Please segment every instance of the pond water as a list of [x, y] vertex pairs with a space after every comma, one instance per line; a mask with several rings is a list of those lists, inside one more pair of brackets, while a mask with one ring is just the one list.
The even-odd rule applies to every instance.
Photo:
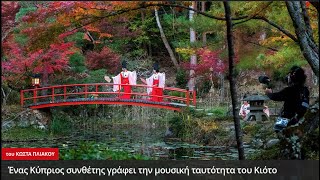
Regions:
[[[40, 130], [27, 131], [23, 133], [18, 130], [15, 135], [19, 138], [12, 137], [10, 133], [7, 139], [24, 139], [24, 142], [13, 141], [15, 142], [2, 141], [2, 147], [57, 147], [63, 150], [78, 149], [84, 143], [88, 143], [96, 145], [101, 149], [106, 148], [113, 151], [125, 151], [134, 154], [141, 154], [156, 159], [190, 159], [213, 160], [231, 160], [238, 159], [238, 152], [235, 146], [230, 144], [234, 144], [234, 126], [232, 121], [227, 121], [216, 123], [217, 127], [224, 133], [218, 133], [213, 135], [217, 140], [217, 145], [215, 140], [211, 141], [209, 146], [199, 142], [204, 134], [199, 125], [195, 127], [191, 122], [191, 119], [197, 119], [202, 122], [202, 128], [213, 128], [212, 122], [216, 121], [213, 117], [199, 116], [197, 111], [193, 112], [193, 115], [173, 112], [173, 111], [134, 106], [89, 106], [83, 106], [71, 107], [63, 109], [57, 108], [51, 110], [55, 116], [51, 122], [48, 132], [36, 132]], [[179, 125], [175, 128], [180, 128], [187, 127], [183, 134], [186, 135], [191, 142], [184, 142], [178, 138], [165, 139], [166, 130], [174, 125]], [[244, 145], [246, 157], [259, 151], [246, 144]], [[25, 133], [31, 136], [21, 138]], [[205, 136], [206, 140], [211, 138], [212, 133], [210, 136]], [[199, 137], [189, 137], [195, 135]], [[40, 136], [34, 136], [38, 133]], [[226, 142], [230, 143], [224, 144]]]
[[[235, 147], [217, 146], [206, 146], [201, 144], [197, 144], [182, 142], [178, 139], [172, 139], [168, 142], [164, 137], [165, 127], [159, 128], [160, 127], [147, 129], [139, 127], [123, 127], [121, 128], [112, 126], [103, 130], [87, 131], [73, 132], [72, 135], [59, 138], [38, 140], [25, 142], [3, 142], [2, 147], [56, 147], [63, 149], [77, 148], [82, 142], [89, 142], [94, 143], [115, 151], [126, 151], [135, 154], [142, 154], [146, 156], [161, 160], [172, 159], [180, 160], [185, 159], [214, 160], [234, 160], [238, 159], [238, 152]], [[253, 149], [248, 145], [244, 145], [246, 156], [257, 152], [257, 150]]]

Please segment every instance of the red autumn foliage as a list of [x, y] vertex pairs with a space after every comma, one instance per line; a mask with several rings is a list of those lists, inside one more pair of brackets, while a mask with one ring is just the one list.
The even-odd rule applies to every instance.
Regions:
[[139, 29], [134, 30], [136, 31], [131, 31], [128, 26], [129, 22], [130, 24], [130, 19], [127, 19], [129, 18], [123, 16], [113, 20], [107, 20], [109, 19], [103, 20], [102, 20], [100, 24], [97, 26], [100, 30], [102, 32], [108, 32], [108, 33], [113, 35], [113, 38], [123, 38], [128, 37], [128, 39], [132, 39], [132, 38], [136, 37], [141, 34], [141, 30]]
[[68, 62], [69, 58], [68, 56], [74, 52], [69, 50], [73, 45], [73, 43], [62, 43], [52, 44], [49, 49], [45, 51], [41, 49], [37, 51], [26, 54], [18, 44], [11, 41], [8, 42], [3, 44], [4, 45], [3, 50], [7, 60], [1, 62], [2, 68], [2, 79], [10, 84], [15, 84], [20, 81], [28, 78], [32, 74], [38, 73], [42, 73], [46, 72], [47, 74], [51, 74], [62, 71], [68, 68]]
[[15, 20], [15, 16], [18, 11], [19, 11], [20, 7], [17, 1], [1, 1], [1, 19], [2, 41], [4, 40], [11, 31], [14, 26], [16, 25]]
[[108, 70], [111, 73], [115, 73], [117, 70], [120, 63], [120, 56], [112, 51], [112, 50], [107, 47], [105, 47], [100, 51], [102, 52], [97, 52], [91, 51], [87, 52], [86, 57], [86, 65], [89, 70], [95, 70], [104, 68]]
[[307, 8], [309, 7], [311, 3], [309, 1], [305, 1], [307, 2], [305, 3]]
[[202, 48], [198, 50], [197, 49], [198, 61], [197, 65], [192, 65], [189, 63], [183, 63], [182, 66], [184, 69], [189, 70], [193, 69], [195, 72], [195, 76], [202, 76], [209, 77], [212, 73], [215, 74], [223, 73], [226, 69], [226, 66], [222, 59], [219, 58], [219, 52], [217, 51], [212, 51], [206, 48]]

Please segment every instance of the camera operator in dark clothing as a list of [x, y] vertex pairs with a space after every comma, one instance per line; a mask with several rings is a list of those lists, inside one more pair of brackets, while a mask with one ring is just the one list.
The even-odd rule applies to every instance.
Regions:
[[286, 78], [286, 82], [288, 83], [288, 87], [285, 88], [278, 92], [273, 93], [271, 88], [270, 90], [268, 87], [265, 91], [266, 95], [272, 100], [277, 101], [284, 101], [283, 109], [282, 110], [280, 116], [282, 118], [286, 118], [288, 122], [287, 126], [293, 125], [297, 123], [299, 119], [303, 117], [309, 105], [309, 92], [308, 88], [304, 86], [306, 80], [306, 76], [303, 69], [302, 68], [297, 66], [293, 66], [288, 74]]

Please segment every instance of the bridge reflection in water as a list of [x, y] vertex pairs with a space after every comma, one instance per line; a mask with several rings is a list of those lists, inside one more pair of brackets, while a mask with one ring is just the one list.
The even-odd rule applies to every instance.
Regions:
[[[146, 93], [147, 89], [152, 87], [145, 85], [128, 85], [133, 87], [131, 93], [125, 93], [120, 91], [122, 84], [104, 83], [94, 83], [92, 84], [78, 84], [58, 85], [38, 88], [21, 90], [20, 95], [21, 106], [33, 109], [45, 108], [59, 106], [66, 106], [90, 104], [98, 104], [121, 105], [146, 106], [146, 107], [159, 108], [177, 111], [181, 111], [182, 108], [189, 107], [196, 107], [196, 92], [178, 88], [165, 87], [163, 91], [163, 102], [157, 102], [149, 100], [153, 95], [149, 95]], [[131, 94], [131, 99], [123, 99], [119, 97], [127, 94]], [[114, 85], [120, 86], [119, 91], [115, 92], [111, 90]], [[160, 97], [159, 95], [154, 97]]]

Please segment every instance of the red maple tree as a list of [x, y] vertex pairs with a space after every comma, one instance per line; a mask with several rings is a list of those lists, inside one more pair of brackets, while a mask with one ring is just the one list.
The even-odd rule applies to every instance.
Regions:
[[8, 34], [10, 34], [15, 26], [16, 25], [15, 18], [16, 13], [19, 11], [20, 7], [17, 1], [1, 1], [1, 27], [2, 41], [1, 41], [2, 43], [7, 36], [8, 38]]
[[112, 50], [107, 47], [105, 47], [100, 51], [102, 52], [97, 52], [91, 51], [87, 52], [86, 57], [86, 64], [87, 68], [91, 70], [95, 70], [103, 68], [107, 69], [110, 73], [115, 73], [118, 68], [118, 66], [116, 65], [120, 64], [120, 56], [112, 51]]
[[201, 76], [208, 77], [212, 75], [213, 74], [217, 74], [222, 73], [226, 70], [226, 66], [223, 60], [220, 58], [219, 57], [220, 52], [218, 51], [213, 51], [207, 48], [199, 48], [196, 53], [199, 58], [198, 61], [197, 65], [192, 65], [188, 62], [189, 63], [182, 63], [182, 67], [186, 70], [191, 70], [192, 68], [195, 72], [195, 76]]
[[[25, 82], [32, 74], [43, 74], [45, 78], [49, 75], [55, 73], [60, 72], [68, 68], [68, 56], [74, 52], [69, 49], [73, 46], [73, 43], [59, 43], [50, 45], [50, 48], [46, 50], [41, 49], [37, 51], [26, 53], [21, 46], [13, 41], [9, 41], [3, 44], [3, 49], [6, 60], [1, 62], [2, 68], [2, 79], [6, 82], [13, 87], [20, 88], [31, 83]], [[45, 81], [49, 80], [44, 78], [44, 82]]]

